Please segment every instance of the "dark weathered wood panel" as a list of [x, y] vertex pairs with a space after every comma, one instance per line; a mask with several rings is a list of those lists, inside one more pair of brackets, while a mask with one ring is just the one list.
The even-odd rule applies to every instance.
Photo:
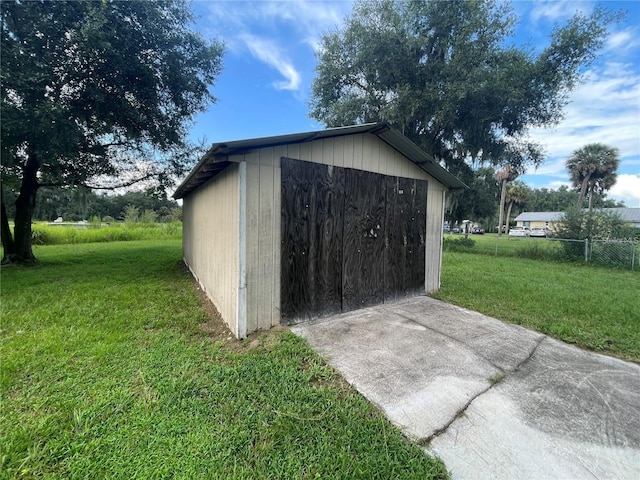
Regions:
[[408, 224], [408, 228], [409, 248], [407, 252], [405, 274], [406, 295], [424, 293], [425, 271], [425, 260], [426, 214], [427, 182], [423, 180], [408, 180], [411, 187], [411, 196], [412, 204], [410, 220]]
[[385, 301], [390, 301], [423, 291], [424, 287], [425, 262], [426, 190], [427, 185], [425, 181], [396, 177], [386, 177], [387, 199], [385, 222], [385, 260], [384, 293]]
[[386, 200], [385, 225], [385, 253], [384, 276], [384, 297], [386, 302], [406, 295], [405, 283], [406, 271], [406, 262], [409, 240], [407, 233], [407, 226], [411, 213], [411, 206], [410, 195], [406, 179], [395, 177], [386, 177]]
[[342, 305], [342, 246], [344, 187], [343, 169], [320, 164], [281, 158], [281, 203], [282, 219], [281, 242], [281, 317], [283, 322], [299, 321], [340, 312]]
[[343, 311], [348, 311], [372, 305], [383, 303], [384, 295], [384, 242], [385, 200], [386, 192], [384, 176], [359, 170], [345, 169], [344, 233], [343, 238], [344, 247], [342, 280], [343, 290]]
[[292, 323], [335, 313], [363, 308], [424, 291], [426, 208], [427, 181], [394, 177], [353, 169], [282, 158], [281, 165], [281, 315], [283, 323]]

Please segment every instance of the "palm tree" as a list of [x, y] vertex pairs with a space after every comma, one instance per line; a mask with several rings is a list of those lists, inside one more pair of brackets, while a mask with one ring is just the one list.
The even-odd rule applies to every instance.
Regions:
[[515, 178], [512, 171], [511, 166], [508, 162], [500, 171], [496, 172], [495, 177], [501, 184], [501, 194], [499, 206], [498, 236], [499, 238], [502, 234], [503, 219], [505, 200], [506, 202], [507, 183]]
[[566, 163], [567, 168], [574, 187], [580, 189], [580, 194], [577, 207], [582, 208], [587, 192], [589, 195], [589, 209], [592, 209], [594, 193], [601, 194], [608, 190], [615, 184], [619, 162], [619, 152], [617, 148], [598, 143], [593, 143], [576, 150], [573, 153]]
[[506, 200], [508, 203], [505, 225], [508, 227], [510, 222], [510, 217], [513, 205], [516, 204], [522, 204], [526, 200], [529, 195], [530, 190], [527, 185], [520, 181], [514, 181], [507, 190], [506, 195]]

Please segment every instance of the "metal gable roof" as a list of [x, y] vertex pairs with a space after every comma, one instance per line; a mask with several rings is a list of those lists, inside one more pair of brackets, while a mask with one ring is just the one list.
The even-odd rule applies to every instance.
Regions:
[[373, 134], [413, 162], [430, 175], [447, 187], [453, 189], [466, 188], [466, 185], [440, 165], [430, 156], [405, 136], [385, 123], [372, 123], [360, 125], [333, 128], [317, 131], [299, 133], [234, 141], [214, 144], [205, 154], [180, 185], [172, 196], [177, 199], [182, 198], [212, 178], [229, 165], [228, 156], [240, 154], [259, 148], [306, 142], [314, 140], [349, 135], [367, 133]]
[[628, 207], [624, 207], [622, 208], [608, 208], [603, 210], [614, 212], [618, 214], [623, 221], [632, 223], [636, 224], [640, 224], [640, 208]]
[[517, 216], [514, 220], [517, 221], [547, 221], [547, 222], [560, 220], [564, 212], [523, 212]]

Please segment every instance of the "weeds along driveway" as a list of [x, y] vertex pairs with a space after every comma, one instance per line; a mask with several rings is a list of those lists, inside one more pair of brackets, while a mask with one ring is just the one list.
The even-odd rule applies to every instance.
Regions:
[[640, 367], [635, 364], [580, 350], [541, 334], [427, 297], [417, 297], [396, 303], [347, 313], [295, 326], [291, 330], [302, 336], [364, 395], [375, 404], [410, 437], [443, 460], [455, 479], [510, 478], [599, 478], [640, 479]]

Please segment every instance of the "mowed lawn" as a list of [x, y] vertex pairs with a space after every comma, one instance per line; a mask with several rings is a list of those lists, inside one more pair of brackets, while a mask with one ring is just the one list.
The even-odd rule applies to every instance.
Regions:
[[640, 363], [640, 271], [600, 267], [590, 265], [552, 262], [511, 257], [499, 257], [466, 253], [445, 252], [443, 259], [442, 287], [433, 297], [510, 322], [519, 324], [580, 347], [615, 356]]
[[287, 331], [270, 331], [241, 342], [232, 339], [202, 299], [180, 261], [180, 241], [167, 240], [37, 247], [36, 254], [43, 263], [34, 267], [2, 267], [0, 478], [185, 478], [286, 478], [403, 479], [447, 478], [445, 467], [406, 439], [377, 410], [347, 384], [300, 339]]

